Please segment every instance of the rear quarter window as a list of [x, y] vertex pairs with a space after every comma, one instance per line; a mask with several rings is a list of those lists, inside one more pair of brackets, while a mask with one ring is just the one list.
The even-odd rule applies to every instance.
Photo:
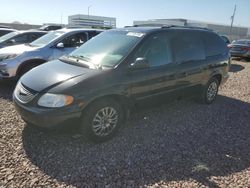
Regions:
[[211, 32], [204, 32], [203, 35], [204, 40], [205, 44], [206, 56], [209, 57], [213, 56], [222, 55], [228, 52], [227, 46], [226, 45], [222, 38], [216, 34]]
[[191, 61], [194, 61], [203, 60], [206, 58], [205, 55], [205, 50], [204, 43], [201, 37], [200, 36], [199, 32], [195, 31], [184, 31], [176, 33], [176, 34], [172, 41], [172, 43], [174, 54], [175, 62], [180, 63]]

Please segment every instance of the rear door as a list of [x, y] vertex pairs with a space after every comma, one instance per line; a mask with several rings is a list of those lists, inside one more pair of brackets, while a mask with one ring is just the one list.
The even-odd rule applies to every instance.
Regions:
[[175, 78], [176, 66], [173, 62], [173, 58], [170, 43], [170, 36], [165, 32], [161, 33], [155, 34], [146, 39], [134, 55], [132, 63], [138, 58], [145, 58], [149, 63], [149, 68], [144, 69], [140, 70], [136, 70], [130, 69], [129, 74], [131, 81], [130, 89], [132, 97], [137, 100], [143, 99], [161, 94], [175, 90]]
[[204, 78], [204, 69], [206, 65], [206, 59], [204, 42], [198, 31], [186, 30], [179, 30], [181, 31], [176, 31], [175, 35], [173, 38], [172, 43], [174, 55], [174, 60], [177, 65], [176, 82], [176, 87], [179, 89], [188, 91], [192, 91], [191, 89], [194, 87], [199, 86]]

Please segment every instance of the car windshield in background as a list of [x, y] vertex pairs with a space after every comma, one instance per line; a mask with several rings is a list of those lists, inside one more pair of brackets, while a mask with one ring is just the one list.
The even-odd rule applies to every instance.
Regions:
[[32, 46], [36, 46], [40, 47], [44, 46], [48, 44], [52, 41], [53, 41], [63, 35], [66, 32], [60, 31], [52, 31], [47, 34], [39, 38], [31, 43], [29, 44]]
[[87, 42], [81, 46], [81, 47], [70, 54], [70, 57], [73, 57], [81, 59], [90, 62], [98, 67], [115, 67], [143, 37], [144, 33], [131, 32], [123, 31], [108, 31], [100, 34]]
[[0, 38], [0, 42], [6, 41], [7, 40], [19, 34], [19, 32], [12, 32], [10, 33], [5, 35], [1, 37]]

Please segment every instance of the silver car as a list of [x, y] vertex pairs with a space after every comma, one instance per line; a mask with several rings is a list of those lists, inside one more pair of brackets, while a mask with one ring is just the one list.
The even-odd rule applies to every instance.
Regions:
[[4, 48], [4, 47], [16, 45], [21, 44], [30, 43], [41, 37], [46, 34], [48, 33], [44, 31], [34, 30], [27, 30], [25, 31], [17, 31], [11, 32], [7, 34], [0, 37], [0, 48]]
[[250, 58], [250, 39], [240, 39], [242, 40], [233, 41], [232, 44], [228, 45], [232, 57], [241, 57]]
[[17, 79], [21, 77], [25, 73], [37, 66], [48, 61], [56, 59], [64, 55], [67, 55], [80, 46], [85, 42], [91, 38], [102, 32], [102, 30], [90, 29], [60, 29], [62, 30], [52, 31], [31, 43], [27, 44], [11, 46], [12, 47], [7, 47], [0, 49], [0, 79], [8, 79], [12, 78]]

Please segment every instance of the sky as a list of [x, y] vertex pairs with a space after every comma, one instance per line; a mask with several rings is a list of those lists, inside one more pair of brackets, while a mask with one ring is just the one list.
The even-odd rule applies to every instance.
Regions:
[[46, 0], [1, 0], [0, 11], [0, 22], [9, 23], [9, 22], [18, 21], [24, 23], [36, 24], [51, 23], [59, 23], [68, 24], [68, 15], [79, 14], [88, 14], [88, 7], [91, 6], [89, 9], [90, 15], [117, 17], [117, 27], [122, 27], [128, 25], [132, 25], [134, 20], [160, 19], [171, 18], [181, 18], [230, 25], [231, 20], [230, 19], [233, 13], [235, 3], [237, 6], [234, 25], [237, 26], [243, 26], [250, 27], [250, 0], [122, 0]]

